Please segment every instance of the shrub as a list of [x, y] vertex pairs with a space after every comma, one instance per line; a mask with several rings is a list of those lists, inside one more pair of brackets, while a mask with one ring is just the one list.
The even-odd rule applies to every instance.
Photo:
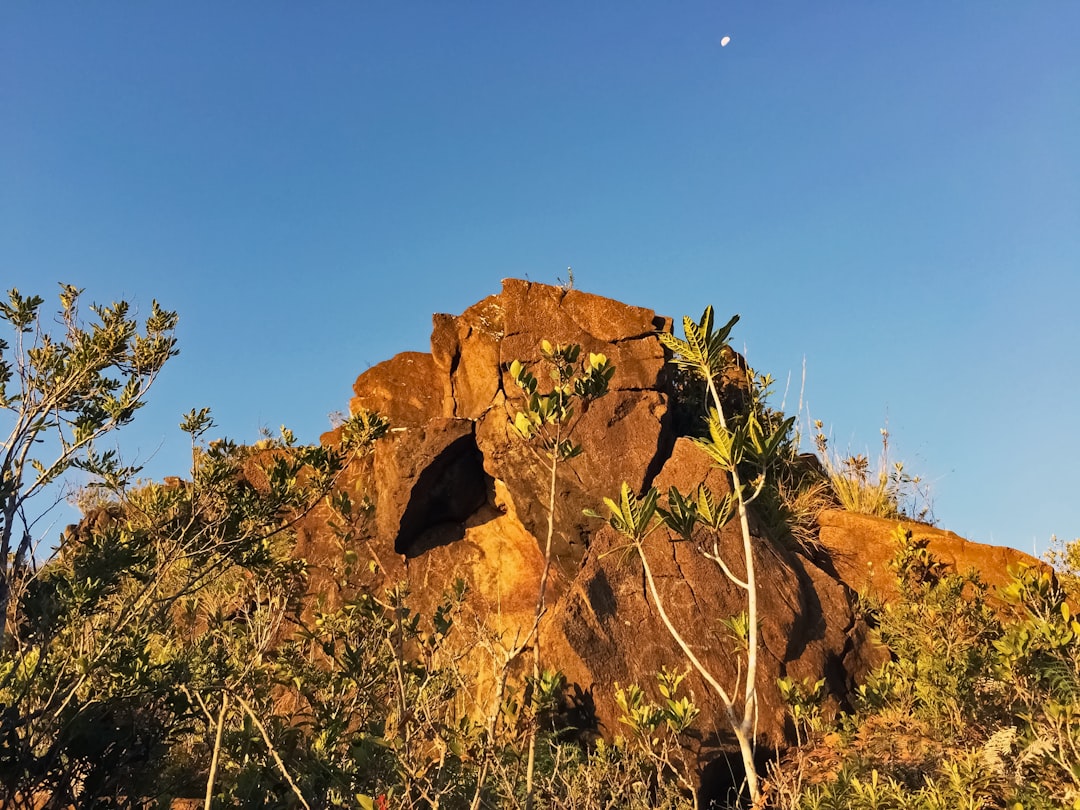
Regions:
[[931, 522], [932, 511], [919, 477], [907, 475], [901, 462], [889, 462], [889, 434], [886, 428], [881, 430], [882, 450], [875, 469], [871, 469], [870, 461], [863, 453], [838, 459], [831, 451], [820, 421], [815, 421], [815, 445], [826, 472], [833, 495], [841, 508], [858, 513], [893, 519], [904, 517], [921, 522]]
[[773, 806], [788, 808], [912, 808], [997, 807], [1047, 808], [1080, 807], [1080, 646], [1080, 623], [1073, 617], [1066, 593], [1048, 569], [1032, 568], [1016, 571], [1011, 582], [996, 593], [996, 600], [974, 572], [950, 573], [911, 533], [898, 529], [894, 568], [900, 597], [876, 610], [879, 636], [892, 656], [857, 688], [853, 711], [812, 730], [808, 744], [790, 752], [769, 774]]

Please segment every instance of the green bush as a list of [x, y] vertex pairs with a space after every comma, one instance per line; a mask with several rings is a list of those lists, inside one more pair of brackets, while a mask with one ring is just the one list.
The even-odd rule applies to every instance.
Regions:
[[793, 751], [773, 770], [774, 806], [790, 808], [949, 808], [960, 807], [1055, 808], [1080, 806], [1080, 624], [1073, 618], [1068, 593], [1046, 567], [1017, 570], [1009, 584], [993, 593], [974, 572], [951, 573], [910, 533], [898, 528], [894, 567], [899, 598], [874, 610], [878, 635], [892, 655], [857, 688], [854, 711], [815, 728], [807, 745]]

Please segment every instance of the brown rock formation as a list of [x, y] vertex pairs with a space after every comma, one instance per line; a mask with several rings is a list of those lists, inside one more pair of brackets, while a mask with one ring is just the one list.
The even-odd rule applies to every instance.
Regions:
[[[571, 589], [564, 595], [545, 628], [544, 643], [570, 679], [591, 692], [598, 718], [612, 733], [618, 726], [611, 684], [651, 684], [661, 667], [683, 671], [688, 665], [657, 613], [653, 598], [646, 592], [641, 564], [635, 553], [619, 553], [620, 537], [606, 526], [594, 533], [589, 555]], [[755, 565], [758, 579], [761, 649], [759, 656], [758, 684], [761, 738], [773, 749], [785, 744], [785, 710], [774, 682], [783, 675], [797, 679], [826, 677], [835, 696], [847, 695], [853, 676], [864, 673], [869, 662], [862, 658], [866, 626], [852, 614], [848, 588], [810, 561], [763, 537], [754, 537]], [[737, 685], [743, 665], [723, 621], [745, 610], [745, 594], [692, 545], [662, 530], [646, 539], [645, 550], [667, 614], [711, 673], [723, 684]], [[704, 480], [719, 498], [730, 489], [727, 479], [690, 440], [680, 439], [655, 483], [663, 492], [672, 485], [687, 493]], [[687, 681], [702, 712], [700, 726], [705, 729], [726, 730], [723, 705], [705, 682], [693, 672]], [[745, 576], [740, 528], [733, 521], [723, 531], [719, 548], [737, 576]]]
[[[369, 369], [357, 378], [352, 408], [377, 409], [389, 418], [393, 429], [342, 483], [355, 494], [365, 493], [375, 505], [375, 517], [353, 527], [388, 581], [408, 579], [415, 609], [430, 610], [457, 577], [470, 585], [469, 610], [509, 647], [530, 635], [543, 563], [540, 542], [547, 520], [545, 463], [508, 427], [521, 399], [507, 368], [512, 361], [538, 362], [540, 340], [580, 344], [584, 352], [604, 352], [616, 368], [610, 392], [584, 412], [574, 437], [583, 445], [583, 455], [562, 466], [557, 483], [555, 564], [541, 636], [545, 661], [563, 670], [585, 704], [591, 704], [604, 734], [618, 731], [613, 684], [637, 683], [650, 690], [660, 667], [687, 668], [644, 587], [640, 560], [620, 550], [620, 537], [581, 510], [617, 493], [623, 480], [639, 493], [651, 485], [689, 490], [706, 479], [717, 494], [727, 490], [728, 481], [689, 440], [681, 439], [669, 394], [683, 383], [666, 375], [664, 350], [654, 334], [672, 323], [654, 312], [571, 290], [508, 279], [501, 290], [458, 315], [434, 315], [431, 353], [405, 353]], [[785, 745], [790, 731], [775, 683], [777, 678], [826, 679], [835, 702], [844, 702], [853, 684], [881, 655], [852, 609], [854, 592], [869, 581], [886, 591], [892, 522], [828, 511], [822, 518], [821, 540], [828, 553], [818, 563], [754, 529], [762, 646], [759, 669], [760, 739], [769, 749]], [[722, 621], [745, 610], [745, 595], [691, 544], [657, 531], [647, 541], [646, 552], [671, 619], [720, 682], [735, 685], [742, 665]], [[989, 582], [1001, 581], [1006, 564], [1027, 555], [971, 544], [949, 533], [919, 528], [932, 539], [931, 551], [957, 566], [978, 565]], [[731, 748], [722, 704], [695, 674], [686, 681], [702, 712], [700, 754]], [[335, 555], [320, 544], [317, 514], [305, 523], [298, 552], [329, 568]], [[742, 538], [736, 525], [723, 530], [720, 547], [736, 574], [742, 571]], [[739, 402], [739, 380], [726, 380], [724, 399]], [[372, 587], [381, 584], [365, 572], [354, 585]], [[329, 575], [315, 587], [331, 588]]]
[[894, 532], [899, 524], [911, 532], [914, 540], [927, 539], [927, 550], [954, 572], [963, 573], [975, 569], [987, 585], [1000, 586], [1008, 583], [1010, 567], [1045, 565], [1032, 556], [1010, 548], [988, 545], [969, 541], [952, 532], [914, 522], [893, 520], [839, 510], [827, 510], [819, 516], [820, 529], [819, 542], [826, 551], [837, 576], [856, 592], [869, 588], [885, 599], [896, 598], [895, 579], [888, 565], [896, 550]]
[[367, 370], [358, 377], [354, 385], [355, 396], [350, 403], [350, 410], [354, 413], [361, 409], [377, 411], [390, 420], [396, 427], [415, 427], [425, 424], [428, 420], [442, 415], [443, 390], [436, 383], [443, 381], [437, 372], [432, 354], [417, 352], [404, 352]]
[[[581, 514], [584, 508], [595, 506], [601, 494], [617, 491], [624, 479], [640, 490], [670, 447], [664, 447], [666, 399], [658, 387], [665, 356], [654, 331], [671, 323], [650, 311], [575, 291], [507, 279], [501, 295], [469, 310], [458, 322], [458, 335], [468, 327], [472, 337], [479, 331], [470, 325], [482, 318], [503, 327], [495, 347], [490, 346], [493, 333], [487, 332], [473, 342], [486, 360], [497, 358], [497, 366], [488, 369], [498, 377], [498, 390], [485, 410], [477, 412], [474, 401], [456, 412], [477, 420], [477, 440], [488, 475], [505, 483], [525, 527], [536, 536], [543, 536], [547, 519], [545, 490], [536, 483], [545, 480], [544, 462], [510, 430], [509, 421], [521, 398], [507, 370], [515, 358], [527, 364], [539, 361], [540, 340], [579, 344], [584, 352], [604, 352], [617, 369], [608, 395], [591, 406], [578, 425], [576, 438], [583, 446], [582, 456], [563, 468], [559, 479], [553, 551], [565, 578], [574, 575], [593, 524]], [[466, 352], [461, 353], [456, 369], [471, 369], [469, 380], [484, 378]], [[451, 390], [457, 390], [457, 374], [452, 374]]]

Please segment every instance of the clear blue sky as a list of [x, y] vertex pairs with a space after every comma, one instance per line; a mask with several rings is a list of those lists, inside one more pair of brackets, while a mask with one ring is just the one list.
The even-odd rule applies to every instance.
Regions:
[[284, 422], [312, 442], [347, 401], [356, 374], [399, 351], [426, 349], [432, 312], [459, 312], [512, 276], [553, 283], [573, 264], [578, 287], [679, 317], [713, 303], [720, 314], [742, 313], [736, 339], [756, 367], [792, 381], [787, 406], [797, 403], [804, 357], [806, 413], [830, 426], [837, 448], [874, 454], [887, 419], [896, 456], [931, 483], [939, 524], [975, 539], [1041, 551], [1051, 535], [1080, 536], [1080, 316], [1080, 4], [1073, 2], [980, 2], [965, 3], [479, 2], [5, 3], [0, 10], [0, 285], [51, 295], [58, 280], [84, 286], [93, 300], [133, 299], [145, 313], [154, 297], [181, 313], [181, 356], [167, 369], [141, 419], [118, 438], [127, 454], [154, 455], [147, 469], [155, 478], [186, 469], [178, 417], [192, 407], [211, 405], [224, 434], [245, 442]]

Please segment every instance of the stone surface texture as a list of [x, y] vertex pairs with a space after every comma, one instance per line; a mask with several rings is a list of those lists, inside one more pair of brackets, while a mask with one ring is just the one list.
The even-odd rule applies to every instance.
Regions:
[[[523, 400], [507, 370], [514, 359], [530, 365], [544, 385], [539, 346], [543, 339], [606, 354], [616, 368], [610, 392], [584, 412], [574, 435], [584, 453], [561, 467], [556, 489], [553, 573], [539, 635], [544, 662], [563, 671], [580, 706], [594, 717], [599, 735], [620, 733], [614, 684], [639, 684], [656, 698], [655, 675], [662, 667], [682, 671], [690, 666], [665, 627], [644, 581], [641, 561], [603, 521], [583, 516], [583, 508], [601, 509], [603, 496], [616, 497], [623, 480], [639, 493], [651, 485], [688, 492], [704, 480], [721, 496], [729, 481], [681, 431], [670, 396], [677, 386], [667, 369], [657, 330], [671, 330], [672, 321], [653, 312], [582, 292], [509, 279], [500, 291], [457, 315], [434, 315], [430, 353], [404, 353], [365, 371], [356, 380], [351, 407], [377, 410], [390, 419], [391, 432], [350, 466], [340, 482], [356, 501], [366, 497], [375, 510], [358, 515], [349, 543], [376, 566], [359, 565], [351, 587], [380, 588], [405, 579], [415, 610], [430, 611], [457, 578], [468, 583], [466, 626], [487, 629], [475, 637], [471, 658], [483, 683], [493, 668], [484, 651], [518, 645], [532, 633], [548, 518], [546, 462], [508, 426]], [[833, 706], [845, 704], [855, 683], [883, 654], [853, 608], [857, 591], [868, 584], [888, 594], [891, 522], [831, 510], [820, 517], [822, 553], [810, 555], [767, 536], [754, 520], [753, 551], [759, 590], [761, 647], [758, 678], [760, 742], [770, 750], [793, 741], [775, 679], [826, 679]], [[745, 610], [745, 594], [698, 550], [713, 544], [738, 576], [745, 573], [741, 533], [735, 520], [715, 538], [705, 534], [688, 543], [659, 530], [645, 542], [645, 552], [672, 624], [720, 682], [735, 690], [746, 664], [722, 621]], [[916, 533], [930, 538], [932, 551], [957, 569], [975, 565], [989, 583], [1003, 582], [1008, 565], [1033, 560], [1018, 552], [970, 543], [949, 532], [917, 526]], [[325, 509], [305, 518], [297, 551], [314, 565], [313, 587], [321, 598], [336, 599], [333, 567], [342, 552], [327, 530]], [[688, 741], [702, 761], [732, 747], [722, 703], [694, 673], [685, 682], [702, 712], [698, 738]], [[725, 386], [725, 400], [738, 395], [738, 379]], [[322, 440], [333, 444], [338, 434], [332, 430]]]
[[974, 569], [985, 583], [993, 587], [1006, 584], [1010, 578], [1009, 571], [1020, 566], [1041, 566], [1045, 564], [1030, 555], [1014, 549], [969, 541], [950, 531], [910, 521], [899, 521], [838, 510], [826, 510], [819, 515], [820, 530], [819, 541], [826, 552], [838, 577], [856, 592], [869, 588], [886, 600], [897, 595], [889, 562], [896, 548], [894, 534], [899, 524], [911, 532], [914, 540], [928, 540], [927, 549], [939, 560], [958, 574]]

